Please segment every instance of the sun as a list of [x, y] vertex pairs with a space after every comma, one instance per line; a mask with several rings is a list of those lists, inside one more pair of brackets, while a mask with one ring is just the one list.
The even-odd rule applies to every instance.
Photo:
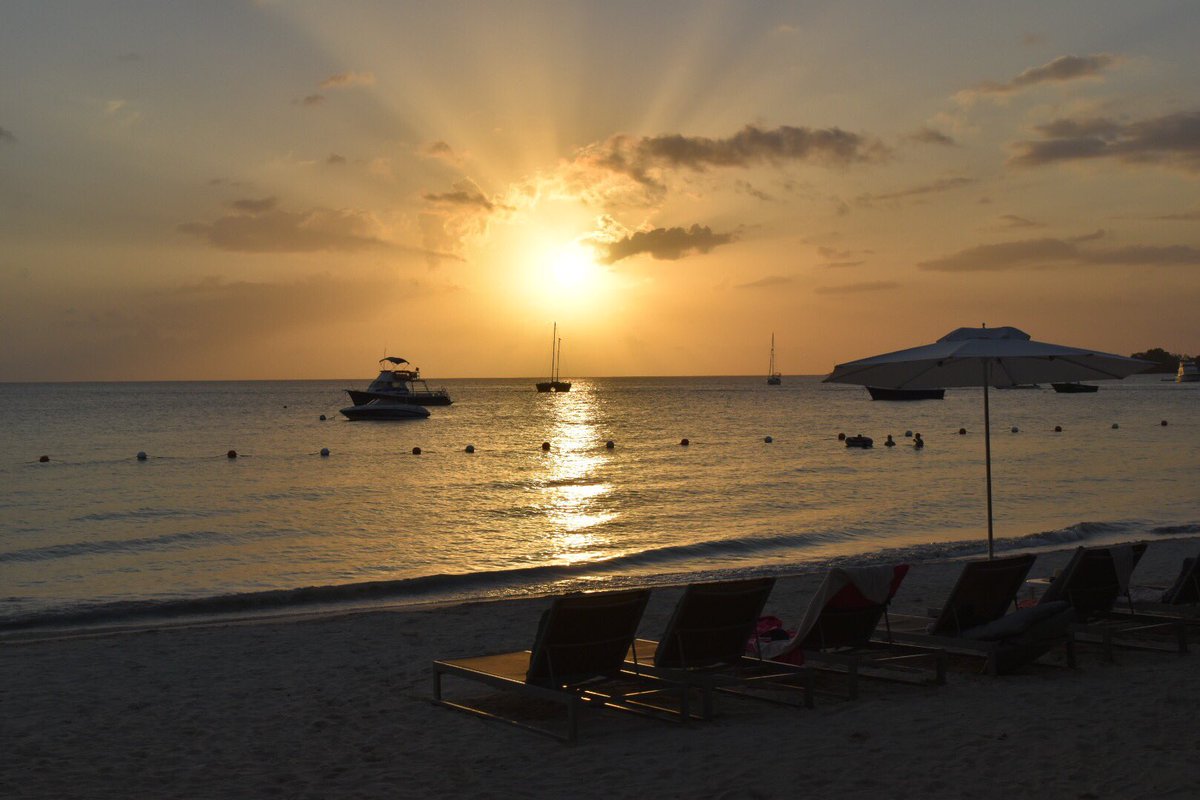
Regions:
[[546, 270], [547, 276], [559, 292], [573, 295], [588, 291], [594, 283], [599, 269], [593, 258], [593, 251], [577, 240], [549, 250], [546, 261]]

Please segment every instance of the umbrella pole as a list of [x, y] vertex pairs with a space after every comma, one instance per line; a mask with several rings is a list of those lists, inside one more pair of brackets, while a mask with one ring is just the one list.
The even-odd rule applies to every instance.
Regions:
[[988, 556], [989, 560], [993, 558], [993, 512], [990, 437], [990, 421], [989, 398], [988, 390], [990, 381], [990, 370], [988, 361], [984, 359], [984, 367], [983, 396], [985, 420], [985, 457], [987, 494]]

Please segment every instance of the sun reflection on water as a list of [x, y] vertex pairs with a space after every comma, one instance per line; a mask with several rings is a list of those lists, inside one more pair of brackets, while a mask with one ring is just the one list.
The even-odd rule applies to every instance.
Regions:
[[550, 434], [551, 450], [546, 456], [541, 490], [544, 497], [544, 513], [553, 524], [552, 535], [553, 556], [567, 563], [580, 563], [605, 557], [611, 548], [609, 539], [602, 531], [602, 526], [619, 516], [606, 502], [614, 487], [599, 475], [607, 457], [598, 426], [600, 407], [590, 385], [577, 381], [571, 392], [543, 396], [551, 423]]

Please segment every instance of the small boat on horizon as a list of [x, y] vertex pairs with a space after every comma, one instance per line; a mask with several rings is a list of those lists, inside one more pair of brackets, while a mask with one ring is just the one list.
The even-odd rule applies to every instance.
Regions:
[[897, 401], [939, 400], [944, 399], [945, 388], [913, 389], [896, 389], [872, 386], [866, 386], [872, 400]]
[[536, 383], [535, 387], [538, 393], [548, 393], [569, 392], [572, 384], [568, 381], [562, 381], [559, 372], [561, 368], [561, 338], [557, 338], [557, 326], [555, 321], [552, 332], [552, 341], [550, 379], [546, 381]]
[[1052, 383], [1051, 385], [1055, 392], [1060, 393], [1093, 393], [1098, 391], [1099, 386], [1092, 384], [1084, 384], [1077, 381], [1072, 382], [1066, 382]]
[[400, 365], [409, 365], [408, 360], [398, 357], [386, 356], [379, 361], [380, 371], [378, 375], [366, 390], [346, 389], [354, 406], [365, 405], [376, 399], [390, 400], [394, 402], [411, 404], [421, 406], [449, 406], [453, 403], [446, 389], [430, 389], [426, 381], [421, 378], [419, 368], [405, 369]]
[[1181, 360], [1178, 369], [1176, 376], [1176, 382], [1181, 383], [1196, 382], [1200, 382], [1200, 367], [1195, 360]]
[[766, 381], [767, 385], [777, 386], [781, 385], [782, 381], [781, 373], [776, 370], [775, 357], [775, 349], [774, 334], [772, 333], [771, 341], [770, 360], [768, 374]]

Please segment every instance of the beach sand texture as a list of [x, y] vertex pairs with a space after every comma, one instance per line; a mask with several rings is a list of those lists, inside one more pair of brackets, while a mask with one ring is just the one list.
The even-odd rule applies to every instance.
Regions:
[[[821, 697], [811, 711], [721, 697], [716, 720], [684, 727], [613, 712], [586, 712], [575, 747], [431, 704], [431, 660], [529, 647], [545, 598], [414, 610], [387, 610], [292, 619], [156, 629], [44, 640], [8, 638], [0, 648], [0, 798], [70, 798], [633, 797], [767, 798], [800, 796], [886, 798], [968, 797], [1129, 798], [1195, 797], [1200, 783], [1196, 655], [1122, 651], [1107, 663], [1097, 648], [1083, 648], [1078, 671], [1040, 667], [998, 679], [953, 673], [942, 688], [866, 682], [856, 703]], [[915, 564], [895, 600], [897, 611], [919, 611], [939, 605], [962, 567], [954, 562]], [[1155, 541], [1134, 576], [1137, 583], [1168, 584], [1185, 556], [1197, 554], [1198, 540]], [[821, 576], [815, 573], [780, 579], [765, 609], [789, 622], [797, 620]], [[652, 636], [661, 631], [680, 590], [655, 590], [640, 631]], [[1031, 574], [1045, 576], [1064, 564], [1070, 551], [1040, 554]]]

